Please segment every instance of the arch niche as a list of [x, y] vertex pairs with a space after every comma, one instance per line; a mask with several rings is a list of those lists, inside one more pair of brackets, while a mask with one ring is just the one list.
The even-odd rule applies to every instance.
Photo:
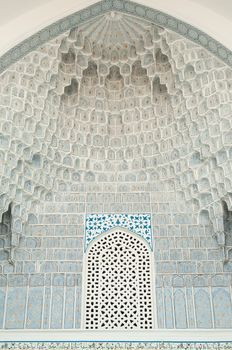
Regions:
[[86, 254], [84, 296], [83, 328], [88, 329], [154, 329], [152, 279], [151, 249], [144, 239], [124, 228], [118, 227], [101, 234], [92, 242], [87, 249]]

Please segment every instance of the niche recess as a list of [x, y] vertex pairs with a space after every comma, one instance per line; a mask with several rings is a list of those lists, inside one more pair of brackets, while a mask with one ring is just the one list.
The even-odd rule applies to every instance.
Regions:
[[0, 260], [3, 261], [9, 261], [10, 259], [11, 245], [11, 224], [12, 218], [11, 209], [11, 205], [9, 205], [8, 210], [2, 214], [2, 219], [0, 223]]
[[85, 320], [84, 325], [86, 329], [149, 329], [153, 328], [152, 288], [151, 263], [151, 252], [147, 244], [146, 245], [140, 237], [124, 229], [118, 228], [102, 235], [92, 242], [87, 251], [87, 268], [85, 302]]
[[223, 222], [224, 226], [225, 244], [226, 254], [227, 260], [232, 260], [232, 211], [229, 211], [227, 203], [224, 201], [222, 202], [223, 208]]

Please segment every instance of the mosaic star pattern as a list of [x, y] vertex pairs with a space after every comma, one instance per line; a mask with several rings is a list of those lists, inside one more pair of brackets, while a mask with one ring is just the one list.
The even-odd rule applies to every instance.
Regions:
[[100, 234], [109, 230], [115, 227], [122, 227], [126, 228], [130, 231], [135, 233], [146, 240], [151, 247], [152, 242], [151, 219], [149, 214], [139, 214], [135, 215], [127, 214], [91, 214], [86, 217], [86, 230], [85, 243], [86, 249], [89, 244], [92, 241]]

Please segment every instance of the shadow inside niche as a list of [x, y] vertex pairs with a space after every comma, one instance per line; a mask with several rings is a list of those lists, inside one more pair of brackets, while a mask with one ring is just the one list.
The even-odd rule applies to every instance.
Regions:
[[9, 253], [11, 246], [11, 225], [12, 217], [11, 204], [10, 204], [7, 210], [7, 211], [2, 214], [2, 219], [0, 223], [0, 261], [8, 261], [10, 253]]
[[224, 201], [222, 202], [223, 208], [223, 220], [225, 236], [225, 243], [226, 247], [231, 247], [232, 249], [232, 211], [229, 211], [227, 203]]

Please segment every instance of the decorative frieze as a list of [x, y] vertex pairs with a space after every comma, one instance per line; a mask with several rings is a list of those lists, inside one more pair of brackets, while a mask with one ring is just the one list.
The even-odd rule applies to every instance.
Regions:
[[85, 350], [94, 349], [103, 350], [101, 349], [110, 350], [125, 350], [129, 349], [140, 350], [144, 349], [151, 350], [175, 350], [179, 349], [190, 350], [232, 350], [232, 342], [204, 342], [200, 343], [194, 342], [111, 342], [113, 343], [107, 342], [54, 342], [27, 342], [22, 343], [18, 342], [9, 342], [7, 343], [0, 343], [0, 349], [5, 350], [11, 349], [18, 350], [25, 350], [36, 349], [40, 350], [55, 349], [64, 350], [62, 349], [73, 350]]

